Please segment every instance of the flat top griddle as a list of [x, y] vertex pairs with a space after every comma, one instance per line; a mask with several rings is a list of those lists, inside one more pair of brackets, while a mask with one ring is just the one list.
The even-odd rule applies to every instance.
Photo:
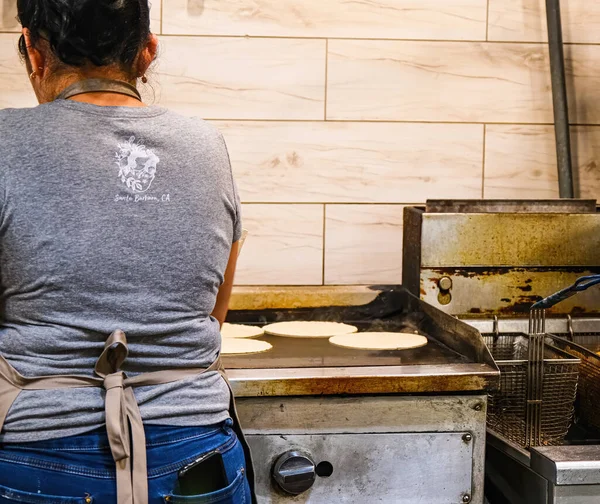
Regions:
[[427, 337], [429, 343], [424, 347], [410, 350], [378, 351], [343, 348], [330, 344], [327, 338], [290, 338], [267, 335], [259, 339], [274, 345], [272, 349], [263, 353], [240, 355], [223, 355], [223, 362], [237, 396], [331, 395], [340, 394], [471, 392], [493, 389], [498, 385], [499, 372], [480, 334], [473, 328], [423, 302], [399, 286], [377, 286], [372, 289], [378, 294], [370, 303], [357, 305], [336, 305], [312, 308], [235, 310], [229, 312], [227, 322], [262, 326], [275, 322], [301, 320], [343, 322], [357, 326], [360, 331], [382, 331], [416, 333]]
[[433, 339], [428, 337], [428, 344], [420, 348], [408, 350], [363, 350], [338, 347], [329, 343], [328, 338], [291, 338], [266, 335], [257, 339], [269, 342], [274, 347], [270, 350], [262, 353], [239, 355], [223, 355], [223, 361], [226, 369], [300, 368], [317, 367], [393, 366], [418, 365], [460, 364], [469, 362], [467, 358], [455, 352]]

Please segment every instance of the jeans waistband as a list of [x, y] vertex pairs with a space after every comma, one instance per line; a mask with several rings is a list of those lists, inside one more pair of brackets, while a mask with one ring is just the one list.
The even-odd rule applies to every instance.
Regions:
[[[182, 427], [178, 426], [148, 425], [144, 425], [147, 446], [154, 446], [165, 445], [188, 439], [200, 438], [211, 434], [220, 429], [229, 428], [233, 425], [232, 419], [228, 419], [220, 424], [205, 426]], [[21, 448], [28, 448], [58, 451], [63, 450], [86, 450], [109, 449], [109, 445], [106, 428], [100, 428], [79, 435], [20, 444]]]

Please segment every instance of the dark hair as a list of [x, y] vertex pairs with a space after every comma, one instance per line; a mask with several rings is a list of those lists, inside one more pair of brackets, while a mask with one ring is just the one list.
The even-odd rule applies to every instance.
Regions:
[[[124, 70], [131, 72], [136, 57], [147, 41], [150, 33], [150, 25], [148, 0], [17, 0], [19, 22], [30, 30], [32, 43], [36, 44], [40, 39], [46, 40], [55, 56], [64, 64], [80, 68], [90, 63], [96, 66], [117, 64]], [[21, 54], [26, 57], [25, 39], [21, 37], [19, 47]]]

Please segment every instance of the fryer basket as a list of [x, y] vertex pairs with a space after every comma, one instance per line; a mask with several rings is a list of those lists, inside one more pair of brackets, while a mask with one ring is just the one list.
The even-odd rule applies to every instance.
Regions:
[[[501, 372], [499, 391], [488, 394], [488, 427], [514, 442], [524, 447], [539, 445], [556, 445], [562, 443], [572, 423], [578, 382], [580, 359], [546, 342], [544, 346], [543, 375], [541, 393], [541, 411], [540, 434], [537, 442], [528, 435], [527, 411], [528, 407], [528, 373], [527, 346], [529, 342], [529, 336], [525, 334], [503, 334], [499, 335], [484, 335], [484, 339]], [[525, 344], [525, 349], [515, 345], [516, 339]]]
[[[577, 398], [577, 411], [578, 421], [580, 421], [589, 427], [600, 430], [600, 356], [595, 353], [600, 345], [600, 337], [591, 335], [581, 335], [582, 344], [570, 341], [561, 337], [550, 335], [553, 340], [553, 345], [566, 352], [580, 359], [581, 363], [579, 367], [579, 380]], [[574, 339], [579, 341], [580, 337], [575, 335]]]

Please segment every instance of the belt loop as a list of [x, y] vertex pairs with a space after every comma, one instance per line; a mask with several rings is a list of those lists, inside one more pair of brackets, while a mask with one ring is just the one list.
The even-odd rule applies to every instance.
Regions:
[[221, 429], [225, 435], [226, 434], [229, 435], [231, 431], [233, 425], [233, 421], [231, 418], [227, 418], [221, 425]]

